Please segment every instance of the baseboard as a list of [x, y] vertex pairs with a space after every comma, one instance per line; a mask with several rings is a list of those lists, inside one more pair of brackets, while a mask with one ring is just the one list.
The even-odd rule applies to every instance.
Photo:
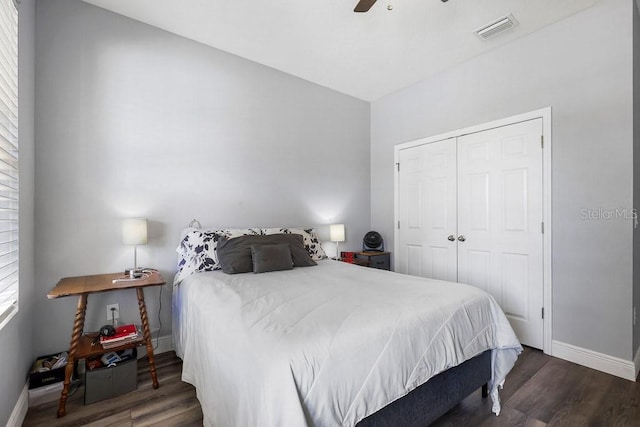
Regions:
[[554, 340], [552, 343], [552, 356], [556, 357], [584, 366], [604, 372], [628, 380], [635, 381], [638, 363], [634, 361], [626, 360], [601, 353]]
[[172, 335], [166, 335], [158, 338], [156, 347], [156, 340], [154, 340], [154, 354], [158, 354], [166, 352], [173, 351]]
[[[152, 338], [152, 342], [154, 349], [154, 353], [155, 355], [175, 350], [173, 348], [172, 335], [164, 335], [166, 336], [161, 336], [157, 338]], [[146, 356], [146, 346], [142, 346], [138, 348], [138, 358]]]
[[14, 408], [11, 414], [7, 423], [7, 427], [21, 427], [26, 416], [28, 408], [28, 381], [23, 388], [21, 392]]
[[634, 359], [635, 373], [635, 378], [637, 382], [638, 375], [640, 372], [640, 348], [639, 348], [635, 355]]

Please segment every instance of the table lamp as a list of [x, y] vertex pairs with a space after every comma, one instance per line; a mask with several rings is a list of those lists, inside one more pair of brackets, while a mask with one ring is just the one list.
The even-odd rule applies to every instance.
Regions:
[[336, 243], [336, 259], [341, 259], [339, 249], [339, 242], [345, 242], [345, 224], [330, 224], [330, 240]]
[[137, 245], [142, 245], [147, 244], [147, 219], [135, 218], [130, 218], [128, 219], [124, 219], [122, 223], [122, 242], [126, 245], [134, 245], [134, 268], [125, 270], [131, 278], [137, 278], [142, 276], [142, 272], [137, 265]]

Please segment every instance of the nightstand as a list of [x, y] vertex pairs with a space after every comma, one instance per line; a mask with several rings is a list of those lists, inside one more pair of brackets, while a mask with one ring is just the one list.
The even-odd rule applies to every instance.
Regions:
[[390, 252], [368, 251], [355, 252], [355, 258], [354, 263], [365, 266], [375, 268], [386, 270], [390, 270]]
[[[50, 299], [71, 296], [79, 296], [78, 300], [67, 364], [65, 370], [65, 377], [58, 408], [57, 414], [59, 418], [65, 415], [70, 382], [76, 360], [99, 355], [109, 352], [130, 348], [140, 345], [146, 345], [150, 371], [154, 390], [159, 387], [155, 365], [150, 331], [143, 290], [144, 287], [165, 285], [165, 280], [158, 272], [153, 271], [138, 279], [130, 279], [123, 277], [123, 273], [119, 273], [63, 278], [58, 283], [46, 296]], [[143, 337], [140, 341], [130, 342], [119, 347], [106, 350], [98, 343], [94, 343], [94, 337], [83, 334], [88, 295], [94, 293], [118, 290], [135, 288], [136, 292], [143, 330]]]

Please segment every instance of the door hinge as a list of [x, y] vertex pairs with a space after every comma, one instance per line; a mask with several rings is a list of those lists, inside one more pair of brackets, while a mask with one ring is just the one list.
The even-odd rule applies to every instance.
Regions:
[[397, 228], [400, 229], [400, 221], [398, 221], [397, 224]]
[[541, 316], [543, 320], [544, 318], [544, 307], [542, 307], [541, 312]]
[[397, 168], [397, 172], [400, 172], [400, 163], [398, 163], [400, 162], [396, 163]]
[[541, 148], [545, 147], [544, 146], [544, 137], [542, 134], [540, 138]]
[[541, 222], [541, 233], [544, 234], [544, 222]]

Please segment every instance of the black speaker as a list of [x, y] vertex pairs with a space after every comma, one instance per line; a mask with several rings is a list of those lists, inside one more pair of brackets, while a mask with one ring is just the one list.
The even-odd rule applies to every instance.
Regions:
[[374, 231], [370, 231], [365, 234], [363, 241], [363, 251], [375, 251], [384, 252], [384, 244], [382, 236], [378, 232]]
[[99, 335], [102, 336], [107, 337], [114, 336], [116, 332], [115, 328], [111, 325], [107, 324], [107, 325], [102, 326], [99, 331]]

